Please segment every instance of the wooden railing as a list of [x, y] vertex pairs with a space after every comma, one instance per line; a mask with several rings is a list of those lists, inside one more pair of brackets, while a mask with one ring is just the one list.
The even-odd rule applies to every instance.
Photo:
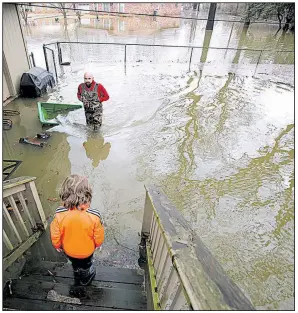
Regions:
[[156, 187], [146, 187], [146, 197], [142, 229], [142, 237], [140, 245], [140, 260], [145, 260], [147, 300], [149, 310], [254, 310], [253, 306], [240, 289], [227, 275], [221, 266], [179, 212], [161, 192]]
[[3, 182], [3, 269], [5, 269], [15, 261], [19, 257], [36, 241], [47, 226], [47, 222], [39, 197], [34, 181], [36, 177], [20, 177], [15, 179], [9, 180]]

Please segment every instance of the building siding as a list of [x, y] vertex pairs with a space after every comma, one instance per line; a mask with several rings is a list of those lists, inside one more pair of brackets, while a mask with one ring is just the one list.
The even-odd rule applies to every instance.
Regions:
[[[158, 15], [161, 15], [180, 16], [181, 12], [182, 4], [180, 3], [123, 3], [124, 5], [124, 13], [148, 14], [152, 15], [157, 8]], [[90, 9], [97, 10], [101, 11], [104, 10], [104, 4], [102, 3], [95, 3], [91, 5], [90, 4]], [[119, 3], [107, 3], [105, 5], [109, 4], [110, 10], [108, 11], [113, 12], [119, 12]], [[91, 12], [91, 14], [96, 14], [96, 12]]]
[[[11, 78], [11, 88], [12, 96], [18, 95], [20, 90], [20, 80], [23, 73], [29, 70], [29, 63], [26, 48], [23, 37], [20, 23], [19, 21], [17, 9], [15, 4], [3, 3], [3, 53], [5, 57], [9, 74], [9, 75], [5, 75], [7, 83], [9, 84]], [[6, 76], [10, 76], [10, 80], [8, 77]]]

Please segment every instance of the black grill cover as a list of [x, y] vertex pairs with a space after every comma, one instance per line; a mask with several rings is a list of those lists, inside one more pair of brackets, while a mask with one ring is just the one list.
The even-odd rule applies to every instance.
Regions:
[[28, 97], [32, 98], [41, 96], [47, 92], [47, 88], [48, 86], [52, 88], [55, 86], [55, 80], [52, 74], [45, 70], [41, 68], [37, 67], [33, 67], [28, 71], [24, 73], [23, 74], [21, 78], [20, 88], [20, 92], [22, 97]]

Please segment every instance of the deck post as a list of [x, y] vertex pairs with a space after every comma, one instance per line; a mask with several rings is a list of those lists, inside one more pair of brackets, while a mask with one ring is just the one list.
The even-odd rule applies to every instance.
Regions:
[[48, 62], [46, 49], [46, 45], [44, 43], [43, 45], [43, 49], [45, 60], [46, 68], [49, 73], [49, 67]]

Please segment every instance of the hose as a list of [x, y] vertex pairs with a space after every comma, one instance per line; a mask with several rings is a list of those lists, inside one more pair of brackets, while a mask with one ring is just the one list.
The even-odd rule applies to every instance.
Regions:
[[3, 119], [3, 130], [10, 130], [12, 128], [12, 124], [13, 124], [11, 120], [9, 119]]
[[20, 115], [20, 112], [16, 110], [3, 110], [3, 116], [13, 116]]

